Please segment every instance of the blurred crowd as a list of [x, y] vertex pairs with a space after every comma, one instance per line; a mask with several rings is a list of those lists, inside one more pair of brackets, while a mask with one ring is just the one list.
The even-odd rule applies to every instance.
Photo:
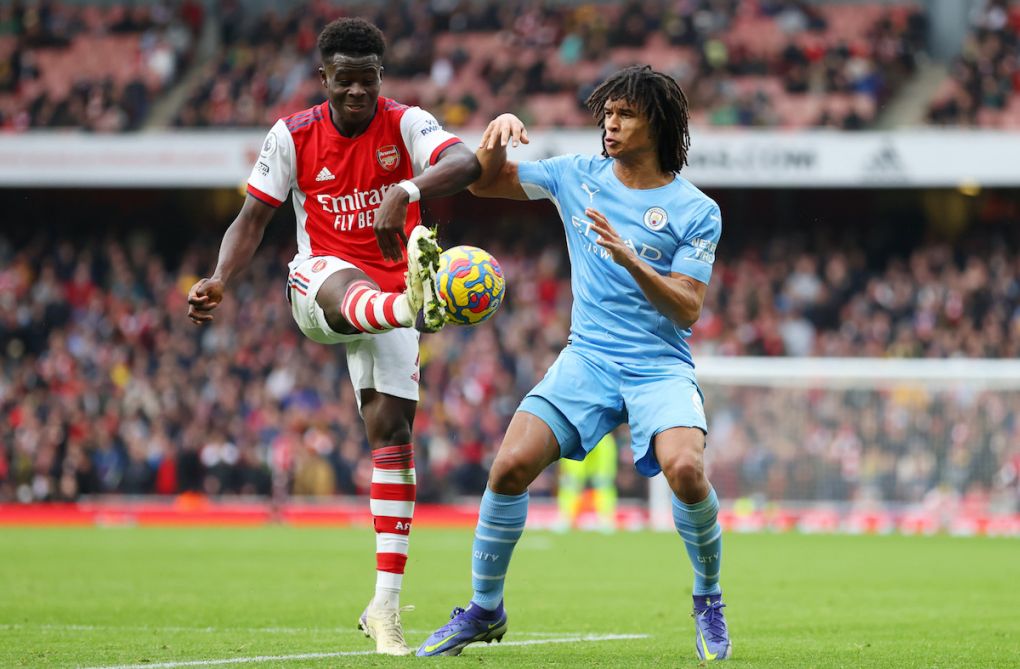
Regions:
[[0, 3], [0, 129], [23, 131], [32, 128], [74, 128], [105, 133], [140, 129], [160, 95], [177, 82], [191, 62], [203, 20], [203, 4], [197, 0], [163, 0], [149, 3], [105, 4], [16, 0]]
[[722, 498], [755, 497], [763, 500], [852, 501], [863, 506], [881, 501], [937, 506], [966, 499], [982, 510], [1020, 511], [1020, 391], [983, 392], [964, 383], [951, 390], [931, 390], [908, 384], [877, 390], [752, 388], [704, 384], [710, 431], [707, 458], [712, 483]]
[[931, 243], [912, 250], [908, 256], [893, 258], [881, 269], [868, 266], [866, 255], [860, 250], [832, 249], [823, 254], [792, 251], [778, 244], [718, 265], [694, 339], [700, 352], [721, 355], [780, 355], [842, 357], [1020, 357], [1020, 256], [1002, 247], [962, 254], [950, 244]]
[[[583, 102], [594, 87], [615, 69], [642, 62], [675, 76], [690, 97], [695, 123], [732, 126], [865, 128], [879, 108], [915, 70], [915, 59], [925, 50], [926, 17], [914, 4], [817, 5], [800, 0], [631, 0], [623, 3], [445, 0], [398, 0], [337, 3], [319, 0], [279, 4], [229, 0], [208, 5], [197, 0], [160, 0], [150, 3], [73, 4], [56, 0], [19, 0], [0, 4], [0, 129], [72, 127], [95, 131], [133, 130], [147, 121], [156, 101], [167, 100], [168, 109], [155, 122], [182, 127], [270, 126], [277, 118], [322, 101], [315, 38], [324, 24], [342, 15], [364, 15], [382, 28], [388, 40], [384, 94], [431, 109], [450, 127], [480, 127], [501, 111], [513, 110], [532, 125], [579, 126], [591, 123]], [[174, 97], [165, 93], [190, 75]]]
[[[293, 249], [270, 241], [207, 327], [197, 327], [186, 319], [186, 289], [215, 262], [215, 246], [189, 248], [178, 261], [161, 255], [146, 236], [51, 243], [41, 235], [28, 243], [0, 243], [0, 499], [60, 500], [98, 493], [294, 495], [365, 494], [371, 481], [371, 464], [342, 349], [306, 341], [293, 324], [283, 293], [283, 271]], [[1015, 358], [1020, 352], [1020, 252], [1002, 243], [989, 252], [931, 243], [876, 267], [851, 252], [733, 251], [732, 261], [720, 255], [704, 314], [691, 338], [698, 355], [983, 356]], [[912, 501], [944, 486], [961, 494], [974, 488], [1019, 491], [1020, 397], [1015, 393], [819, 390], [807, 392], [707, 386], [713, 478], [724, 495], [764, 494], [770, 499], [874, 499]], [[509, 299], [493, 320], [476, 328], [448, 328], [422, 339], [422, 398], [415, 426], [420, 500], [438, 501], [483, 491], [489, 463], [520, 397], [544, 374], [567, 338], [570, 297], [563, 252], [553, 244], [531, 253], [494, 241], [485, 245], [501, 260], [510, 288]], [[620, 468], [621, 493], [641, 497], [644, 485], [629, 465]], [[532, 487], [535, 494], [549, 493], [556, 483], [544, 476]]]
[[974, 10], [971, 19], [972, 29], [965, 42], [961, 54], [952, 67], [950, 79], [943, 85], [929, 109], [929, 121], [937, 125], [999, 127], [1020, 127], [1020, 25], [1020, 2], [1008, 0], [986, 0]]
[[[645, 62], [674, 76], [689, 94], [697, 122], [728, 126], [788, 126], [825, 125], [859, 130], [874, 118], [875, 110], [914, 69], [914, 57], [924, 49], [924, 13], [913, 7], [816, 7], [800, 0], [681, 0], [648, 0], [606, 4], [585, 3], [487, 2], [408, 2], [366, 3], [341, 8], [344, 13], [365, 16], [380, 26], [388, 40], [384, 94], [431, 109], [450, 127], [479, 127], [502, 111], [513, 110], [531, 124], [574, 127], [589, 122], [583, 102], [598, 83], [618, 67]], [[184, 126], [268, 125], [278, 117], [322, 101], [314, 43], [319, 28], [337, 15], [337, 8], [323, 2], [306, 2], [283, 13], [271, 11], [254, 17], [244, 15], [240, 5], [227, 5], [221, 20], [223, 48], [217, 58], [203, 66], [204, 80], [181, 110], [175, 123]]]

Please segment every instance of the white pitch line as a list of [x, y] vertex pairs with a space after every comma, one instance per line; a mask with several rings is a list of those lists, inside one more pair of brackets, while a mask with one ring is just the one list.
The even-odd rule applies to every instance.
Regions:
[[313, 659], [324, 659], [340, 657], [374, 655], [376, 651], [348, 651], [346, 652], [314, 653], [272, 656], [260, 656], [211, 660], [204, 660], [158, 663], [148, 663], [129, 665], [120, 665], [104, 667], [95, 667], [89, 669], [165, 669], [181, 667], [208, 666], [255, 663], [256, 662], [268, 662], [289, 661]]
[[[288, 661], [374, 655], [375, 651], [343, 651], [327, 653], [312, 653], [289, 655], [265, 656], [173, 662], [93, 667], [88, 669], [172, 669], [182, 667], [198, 667], [253, 663], [258, 662], [279, 662]], [[604, 634], [515, 641], [511, 641], [484, 647], [492, 649], [508, 646], [521, 646], [545, 644], [554, 644], [646, 639], [650, 636], [646, 634]]]
[[578, 637], [551, 638], [504, 642], [490, 647], [495, 648], [502, 646], [520, 646], [544, 644], [609, 641], [624, 640], [635, 640], [648, 638], [651, 635], [643, 634], [608, 634], [604, 635], [589, 635]]
[[319, 627], [300, 628], [296, 627], [217, 627], [207, 626], [203, 627], [185, 626], [115, 626], [73, 624], [0, 624], [0, 631], [29, 629], [58, 632], [69, 631], [103, 632], [108, 631], [129, 632], [176, 633], [208, 633], [212, 634], [221, 633], [265, 633], [270, 634], [337, 633], [364, 634], [360, 630], [350, 627], [323, 628]]

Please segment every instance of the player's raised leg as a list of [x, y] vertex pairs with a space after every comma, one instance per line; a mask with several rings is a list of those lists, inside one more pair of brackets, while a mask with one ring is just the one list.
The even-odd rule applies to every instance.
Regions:
[[[413, 327], [417, 307], [411, 299], [413, 291], [409, 288], [402, 293], [385, 292], [361, 270], [350, 266], [332, 273], [318, 288], [315, 298], [330, 329], [339, 334], [380, 333], [400, 327]], [[315, 280], [306, 276], [310, 262], [305, 264], [290, 274], [290, 288], [297, 290], [307, 288], [307, 284]]]
[[473, 597], [467, 608], [454, 608], [449, 622], [432, 634], [418, 649], [418, 656], [458, 655], [468, 644], [483, 641], [501, 640], [508, 627], [508, 620], [503, 604], [503, 589], [513, 549], [521, 536], [526, 522], [528, 503], [528, 485], [550, 464], [559, 458], [559, 446], [552, 430], [544, 420], [532, 414], [520, 411], [513, 418], [491, 469], [487, 488], [482, 498], [472, 551], [472, 571]]
[[362, 271], [334, 258], [313, 258], [291, 273], [290, 285], [293, 290], [309, 290], [317, 281], [312, 276], [317, 262], [325, 265], [320, 271], [332, 272], [315, 292], [315, 298], [330, 329], [339, 334], [377, 334], [401, 327], [416, 327], [420, 330], [435, 332], [444, 325], [444, 305], [436, 289], [436, 276], [440, 251], [433, 231], [417, 225], [408, 241], [408, 269], [404, 292], [385, 292]]
[[654, 445], [656, 457], [673, 492], [673, 514], [676, 529], [684, 543], [694, 572], [693, 601], [693, 615], [696, 625], [695, 645], [698, 657], [703, 660], [724, 660], [731, 656], [732, 647], [724, 614], [719, 581], [721, 563], [722, 531], [717, 519], [719, 507], [718, 499], [704, 472], [704, 433], [698, 428], [677, 427], [667, 430], [655, 436]]

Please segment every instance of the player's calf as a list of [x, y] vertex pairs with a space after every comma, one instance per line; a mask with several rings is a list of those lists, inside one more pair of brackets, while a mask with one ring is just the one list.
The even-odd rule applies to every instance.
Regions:
[[366, 279], [351, 281], [340, 303], [340, 315], [355, 329], [360, 332], [375, 334], [401, 327], [411, 327], [414, 323], [414, 315], [408, 295], [400, 293], [390, 293], [382, 291]]

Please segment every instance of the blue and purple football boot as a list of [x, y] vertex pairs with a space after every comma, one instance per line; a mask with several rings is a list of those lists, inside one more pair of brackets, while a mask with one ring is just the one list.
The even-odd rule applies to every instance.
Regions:
[[695, 643], [698, 658], [704, 661], [717, 661], [724, 660], [730, 657], [732, 652], [732, 645], [728, 633], [726, 621], [722, 610], [725, 606], [721, 599], [721, 595], [695, 595], [694, 600], [694, 609], [692, 613], [696, 627], [696, 636]]
[[488, 611], [471, 602], [466, 609], [458, 607], [454, 608], [449, 622], [440, 628], [424, 641], [417, 651], [417, 656], [459, 655], [465, 647], [471, 643], [501, 641], [508, 628], [508, 619], [501, 601], [496, 611]]

